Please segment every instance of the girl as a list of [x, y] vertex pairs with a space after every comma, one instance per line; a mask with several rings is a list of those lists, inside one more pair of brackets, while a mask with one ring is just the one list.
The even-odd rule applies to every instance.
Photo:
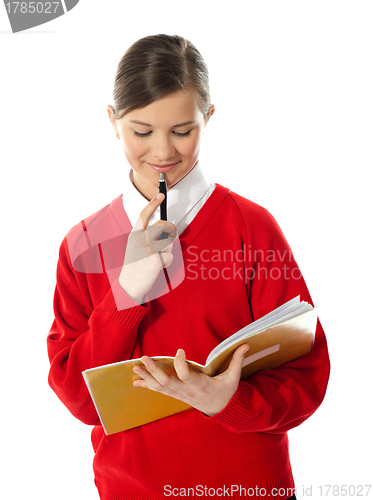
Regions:
[[[296, 296], [312, 304], [310, 295], [286, 239], [274, 219], [265, 209], [220, 185], [206, 180], [198, 157], [204, 130], [215, 109], [210, 100], [207, 68], [201, 54], [188, 40], [178, 36], [156, 35], [140, 39], [127, 50], [119, 64], [114, 87], [114, 105], [108, 107], [109, 117], [131, 168], [123, 193], [109, 204], [71, 229], [60, 246], [54, 302], [55, 318], [47, 340], [50, 363], [49, 384], [74, 416], [94, 428], [92, 432], [95, 481], [101, 500], [177, 498], [181, 497], [275, 499], [294, 498], [295, 487], [289, 457], [287, 431], [299, 425], [316, 410], [324, 398], [330, 370], [326, 338], [318, 321], [313, 351], [273, 370], [263, 370], [241, 382], [240, 374], [248, 344], [237, 348], [227, 371], [213, 378], [189, 370], [185, 358], [204, 364], [209, 353], [222, 340]], [[88, 368], [140, 357], [144, 366], [133, 369], [142, 377], [134, 385], [160, 392], [190, 404], [192, 409], [133, 429], [106, 436], [81, 374]], [[177, 377], [171, 377], [155, 365], [151, 356], [174, 354]], [[167, 180], [168, 221], [160, 221], [160, 205], [164, 196], [157, 197], [161, 171]], [[224, 159], [224, 168], [238, 168]], [[159, 239], [161, 232], [166, 232], [167, 239]]]

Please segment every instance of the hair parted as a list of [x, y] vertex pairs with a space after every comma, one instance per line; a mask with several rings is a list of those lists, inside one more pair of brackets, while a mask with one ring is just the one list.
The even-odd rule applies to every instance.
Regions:
[[180, 36], [174, 35], [158, 34], [139, 39], [128, 48], [119, 63], [116, 74], [113, 92], [114, 103], [113, 108], [113, 115], [115, 119], [119, 119], [129, 112], [146, 106], [159, 99], [178, 91], [189, 91], [194, 92], [205, 121], [209, 120], [211, 102], [210, 98], [208, 69], [199, 51], [190, 41]]

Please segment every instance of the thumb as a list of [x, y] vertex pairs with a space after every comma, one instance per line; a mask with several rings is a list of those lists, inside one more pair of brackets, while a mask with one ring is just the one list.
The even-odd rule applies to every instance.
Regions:
[[133, 230], [138, 231], [142, 231], [146, 229], [149, 223], [151, 217], [155, 211], [161, 204], [164, 198], [164, 193], [159, 193], [151, 199], [141, 212], [134, 226]]
[[249, 350], [250, 346], [247, 344], [243, 344], [236, 349], [232, 357], [230, 364], [229, 363], [228, 371], [234, 373], [232, 374], [237, 374], [237, 373], [241, 374], [241, 372], [245, 358], [245, 353]]

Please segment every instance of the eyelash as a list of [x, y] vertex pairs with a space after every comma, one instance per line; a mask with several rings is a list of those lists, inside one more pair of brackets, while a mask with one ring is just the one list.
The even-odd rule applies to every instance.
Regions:
[[[191, 131], [189, 131], [185, 133], [180, 133], [174, 132], [177, 137], [184, 137], [189, 136]], [[135, 131], [134, 130], [135, 135], [137, 135], [139, 137], [147, 137], [152, 133], [150, 132], [144, 134], [141, 134]]]

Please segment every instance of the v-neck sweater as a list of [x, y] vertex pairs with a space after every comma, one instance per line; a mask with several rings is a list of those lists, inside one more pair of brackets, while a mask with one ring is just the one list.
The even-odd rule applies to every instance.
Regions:
[[[157, 298], [138, 304], [129, 297], [118, 282], [128, 236], [132, 228], [123, 206], [122, 194], [105, 207], [72, 228], [61, 243], [57, 268], [57, 283], [54, 298], [55, 318], [47, 340], [50, 363], [49, 384], [72, 414], [84, 423], [95, 426], [92, 432], [95, 482], [102, 500], [155, 500], [185, 496], [205, 499], [220, 498], [224, 492], [231, 498], [242, 498], [244, 487], [252, 500], [287, 498], [293, 494], [294, 483], [289, 456], [287, 431], [299, 425], [314, 413], [323, 400], [328, 382], [330, 368], [326, 337], [318, 320], [313, 350], [309, 354], [272, 370], [263, 370], [240, 382], [231, 400], [222, 411], [211, 417], [194, 408], [139, 427], [107, 436], [104, 432], [81, 372], [102, 365], [147, 356], [175, 356], [178, 347], [185, 350], [187, 359], [204, 364], [211, 349], [235, 332], [297, 296], [313, 305], [309, 292], [289, 246], [276, 221], [266, 209], [216, 183], [216, 188], [191, 222], [179, 237], [185, 274], [176, 286]], [[181, 266], [177, 258], [166, 270], [172, 276], [172, 266]]]

